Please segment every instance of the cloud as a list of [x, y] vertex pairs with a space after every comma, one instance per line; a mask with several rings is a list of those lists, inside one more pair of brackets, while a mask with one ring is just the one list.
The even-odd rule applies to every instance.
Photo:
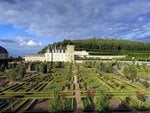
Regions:
[[0, 2], [2, 2], [12, 4], [16, 4], [15, 0], [0, 0]]
[[[32, 0], [28, 1], [24, 0], [9, 0], [2, 0], [0, 7], [0, 23], [9, 23], [14, 25], [18, 27], [25, 27], [27, 32], [35, 34], [39, 36], [44, 36], [52, 38], [73, 38], [71, 39], [79, 38], [96, 37], [94, 36], [101, 37], [121, 37], [130, 39], [132, 38], [131, 33], [134, 29], [138, 28], [142, 28], [143, 25], [149, 23], [150, 11], [150, 4], [149, 0], [107, 0], [51, 0]], [[28, 40], [28, 41], [22, 41], [22, 45], [27, 45], [27, 42], [30, 41], [29, 45], [38, 45], [37, 42]], [[143, 34], [135, 34], [138, 32], [135, 32], [132, 34], [141, 36]], [[141, 31], [147, 32], [147, 27]]]
[[26, 39], [20, 36], [17, 36], [16, 39], [19, 45], [24, 46], [42, 46], [43, 44], [43, 43], [39, 41]]
[[5, 43], [16, 43], [14, 40], [10, 39], [0, 39], [0, 42]]
[[42, 45], [42, 43], [41, 42], [33, 41], [34, 40], [29, 40], [27, 43], [28, 46], [33, 46]]

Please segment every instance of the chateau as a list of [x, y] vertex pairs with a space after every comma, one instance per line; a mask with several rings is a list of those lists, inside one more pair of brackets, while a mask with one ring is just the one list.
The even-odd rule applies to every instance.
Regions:
[[28, 62], [40, 61], [45, 62], [43, 61], [50, 62], [48, 61], [59, 62], [73, 62], [74, 64], [75, 57], [86, 57], [88, 54], [88, 52], [84, 51], [74, 51], [74, 45], [67, 45], [66, 48], [62, 47], [58, 47], [54, 46], [53, 47], [51, 46], [48, 47], [45, 54], [39, 55], [29, 55], [25, 56], [25, 61]]

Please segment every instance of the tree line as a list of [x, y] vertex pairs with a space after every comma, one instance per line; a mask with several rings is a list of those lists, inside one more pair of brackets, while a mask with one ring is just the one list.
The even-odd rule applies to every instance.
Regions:
[[109, 54], [107, 53], [112, 54], [110, 53], [115, 54], [122, 54], [130, 52], [142, 52], [146, 53], [150, 52], [150, 43], [138, 42], [126, 40], [109, 39], [93, 38], [89, 39], [87, 39], [81, 40], [82, 39], [74, 40], [64, 39], [63, 41], [54, 43], [52, 44], [50, 44], [44, 48], [40, 51], [39, 50], [39, 54], [45, 52], [48, 46], [53, 45], [57, 46], [61, 46], [65, 47], [66, 45], [71, 44], [75, 45], [75, 50], [85, 50], [91, 52], [96, 52], [93, 54], [98, 54], [98, 52], [101, 52], [101, 54]]

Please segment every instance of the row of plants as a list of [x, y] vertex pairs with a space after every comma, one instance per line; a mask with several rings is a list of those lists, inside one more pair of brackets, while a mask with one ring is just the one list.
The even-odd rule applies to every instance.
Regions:
[[60, 93], [57, 89], [54, 93], [53, 99], [52, 100], [49, 105], [49, 110], [47, 110], [51, 113], [57, 113], [68, 112], [72, 112], [74, 109], [74, 99], [72, 98], [66, 98], [66, 94], [64, 93]]
[[83, 111], [85, 112], [87, 112], [94, 111], [92, 109], [90, 100], [86, 97], [82, 97], [81, 99], [83, 103], [83, 109], [84, 107]]
[[29, 112], [30, 108], [36, 101], [36, 99], [29, 99], [29, 101], [27, 105], [27, 106], [24, 107], [23, 111], [24, 113]]
[[7, 90], [13, 87], [14, 87], [19, 83], [15, 83], [11, 82], [13, 83], [9, 84], [0, 90], [0, 92], [2, 92]]
[[9, 99], [8, 101], [8, 105], [3, 107], [2, 109], [1, 107], [1, 112], [10, 111], [15, 111], [18, 107], [19, 106], [20, 106], [23, 101], [24, 103], [23, 99]]
[[[107, 87], [107, 88], [112, 90], [111, 93], [106, 89], [104, 89], [104, 92], [107, 92], [107, 94], [111, 94], [113, 96], [114, 96], [119, 99], [121, 95], [121, 97], [127, 96], [131, 97], [136, 96], [136, 92], [134, 91], [141, 90], [143, 92], [144, 90], [145, 92], [145, 90], [141, 84], [135, 82], [129, 81], [125, 78], [121, 76], [113, 74], [114, 73], [100, 73], [99, 75], [94, 72], [93, 73], [88, 70], [93, 70], [91, 67], [86, 67], [89, 69], [87, 70], [86, 68], [84, 73], [83, 69], [81, 72], [82, 78], [84, 78], [84, 83], [85, 81], [87, 85], [92, 86], [94, 85], [92, 84], [95, 84], [99, 86], [100, 88], [103, 84], [103, 87]], [[145, 109], [150, 107], [150, 105], [148, 105], [144, 100], [142, 103], [140, 98], [137, 98], [136, 103], [133, 105], [131, 104], [131, 107], [133, 107], [137, 109], [141, 109], [143, 108]], [[141, 104], [140, 108], [138, 108], [137, 103], [141, 103]], [[134, 102], [135, 100], [133, 97], [133, 102], [131, 98], [131, 103], [135, 103]], [[96, 103], [98, 99], [98, 98], [95, 99], [95, 104], [97, 105]], [[99, 93], [97, 91], [96, 96], [97, 97], [98, 97]], [[122, 90], [122, 92], [117, 92], [115, 91], [119, 91]], [[86, 94], [85, 94], [81, 96], [86, 96]], [[98, 89], [101, 89], [99, 88], [95, 90], [98, 91]], [[129, 92], [132, 90], [133, 90], [133, 92]], [[99, 82], [96, 81], [99, 80]], [[91, 104], [88, 105], [91, 106]], [[141, 97], [143, 97], [142, 95]], [[129, 102], [128, 104], [130, 104]], [[103, 106], [102, 104], [101, 106]], [[124, 104], [123, 106], [125, 106]]]
[[65, 101], [65, 112], [73, 112], [74, 110], [74, 102], [75, 98], [66, 98]]

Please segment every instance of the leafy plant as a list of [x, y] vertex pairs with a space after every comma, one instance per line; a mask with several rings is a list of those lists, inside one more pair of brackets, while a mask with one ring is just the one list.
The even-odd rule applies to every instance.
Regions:
[[65, 100], [64, 96], [62, 99], [59, 92], [60, 91], [55, 91], [54, 93], [54, 97], [52, 101], [49, 106], [49, 112], [52, 113], [62, 113], [64, 111], [65, 107], [64, 104]]
[[99, 89], [98, 94], [99, 92], [99, 96], [96, 97], [96, 105], [95, 103], [96, 106], [95, 107], [97, 112], [100, 113], [104, 111], [107, 111], [108, 109], [108, 99], [109, 101], [108, 95], [105, 94], [107, 93], [103, 93], [105, 92], [101, 89]]

